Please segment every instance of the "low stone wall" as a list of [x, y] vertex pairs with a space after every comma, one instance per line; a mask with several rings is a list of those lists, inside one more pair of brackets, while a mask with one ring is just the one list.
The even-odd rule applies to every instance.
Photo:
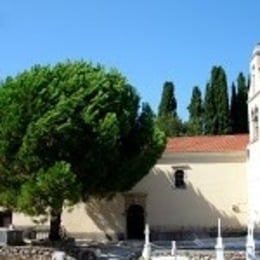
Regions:
[[52, 254], [54, 250], [50, 248], [37, 247], [27, 246], [19, 246], [13, 247], [9, 246], [5, 246], [0, 249], [0, 260], [4, 259], [13, 260], [20, 260], [24, 259], [33, 260], [47, 260], [51, 259]]
[[[7, 246], [0, 249], [0, 260], [51, 260], [52, 255], [55, 250], [54, 248], [41, 247], [29, 246], [11, 247]], [[215, 250], [178, 250], [177, 253], [178, 255], [190, 260], [216, 260]], [[80, 250], [77, 248], [71, 248], [69, 253], [68, 251], [66, 255], [66, 260], [70, 260], [83, 259], [81, 260], [90, 259], [94, 260], [98, 259], [91, 250]], [[224, 251], [225, 260], [240, 260], [245, 259], [245, 251]], [[134, 256], [130, 259], [135, 260], [140, 259], [138, 256], [134, 257]], [[159, 255], [170, 255], [166, 252]], [[259, 256], [259, 252], [257, 252], [257, 256]], [[153, 256], [157, 256], [154, 253]]]
[[[6, 246], [1, 248], [0, 249], [0, 260], [50, 260], [52, 259], [52, 255], [54, 251], [59, 251], [58, 249], [45, 247], [27, 246]], [[93, 260], [97, 259], [93, 250], [89, 249], [82, 250], [82, 247], [81, 249], [77, 247], [71, 247], [64, 250], [66, 253], [66, 260], [87, 259], [93, 259]]]
[[[178, 250], [178, 255], [187, 257], [187, 259], [192, 260], [215, 260], [216, 258], [215, 250]], [[225, 260], [241, 260], [246, 258], [245, 255], [245, 251], [224, 251], [224, 256]]]

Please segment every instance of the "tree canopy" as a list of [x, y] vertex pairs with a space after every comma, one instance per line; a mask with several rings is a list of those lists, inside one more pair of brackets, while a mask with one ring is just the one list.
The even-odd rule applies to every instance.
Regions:
[[163, 85], [161, 98], [158, 110], [158, 115], [156, 121], [159, 128], [169, 137], [188, 135], [190, 136], [197, 135], [218, 135], [227, 134], [248, 133], [248, 126], [247, 95], [249, 83], [242, 72], [239, 73], [236, 82], [231, 84], [230, 99], [226, 73], [222, 66], [212, 66], [210, 73], [210, 77], [206, 85], [204, 94], [204, 98], [202, 98], [202, 94], [198, 86], [193, 87], [190, 102], [187, 108], [189, 113], [189, 117], [187, 121], [182, 121], [177, 112], [177, 100], [175, 96], [175, 85], [170, 81], [166, 81]]
[[236, 96], [237, 112], [237, 120], [235, 126], [234, 132], [239, 133], [247, 133], [248, 131], [248, 109], [247, 105], [248, 93], [248, 87], [246, 79], [244, 75], [240, 72], [237, 79], [237, 92]]
[[213, 66], [211, 71], [211, 75], [210, 80], [206, 88], [204, 107], [205, 115], [204, 113], [205, 127], [205, 134], [226, 134], [231, 132], [231, 126], [229, 106], [228, 90], [227, 83], [226, 74], [224, 70], [221, 66]]
[[173, 82], [169, 81], [166, 81], [163, 85], [161, 99], [158, 110], [157, 124], [160, 129], [167, 135], [165, 136], [177, 136], [181, 134], [183, 129], [182, 121], [180, 119], [177, 114], [177, 102], [175, 96], [174, 86]]
[[188, 107], [189, 115], [189, 119], [187, 125], [187, 134], [190, 135], [199, 135], [203, 134], [203, 105], [201, 92], [198, 86], [195, 86], [192, 91], [192, 94], [189, 106]]
[[159, 106], [158, 113], [159, 118], [160, 117], [171, 116], [176, 116], [177, 112], [177, 102], [175, 96], [174, 90], [174, 86], [173, 82], [167, 81], [163, 84], [163, 87], [161, 99]]
[[235, 133], [237, 132], [237, 124], [239, 119], [238, 116], [238, 112], [237, 95], [236, 86], [233, 81], [231, 88], [231, 97], [230, 108], [231, 124], [232, 132]]
[[125, 77], [115, 70], [106, 71], [102, 66], [97, 66], [84, 62], [72, 62], [68, 61], [51, 66], [42, 66], [38, 65], [14, 77], [8, 77], [1, 83], [0, 94], [0, 190], [0, 205], [32, 215], [51, 214], [50, 239], [54, 240], [59, 239], [59, 227], [62, 208], [67, 205], [73, 205], [81, 199], [86, 199], [91, 196], [108, 197], [118, 192], [127, 191], [147, 173], [161, 155], [165, 146], [165, 136], [154, 124], [154, 116], [148, 104], [143, 104], [140, 108], [140, 99], [134, 88], [129, 85]]

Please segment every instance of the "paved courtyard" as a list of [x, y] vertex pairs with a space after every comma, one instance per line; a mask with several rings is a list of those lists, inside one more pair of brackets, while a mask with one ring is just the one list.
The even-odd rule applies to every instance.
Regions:
[[[100, 255], [99, 259], [119, 260], [136, 259], [140, 256], [143, 248], [143, 241], [120, 241], [120, 242], [97, 244], [92, 246], [88, 243], [80, 242], [79, 246], [90, 248], [95, 251]], [[216, 238], [209, 238], [205, 239], [197, 239], [190, 241], [176, 241], [177, 251], [180, 255], [184, 255], [188, 256], [194, 254], [215, 255], [215, 249], [214, 249], [216, 242]], [[223, 241], [226, 253], [231, 254], [231, 252], [235, 252], [235, 253], [243, 258], [245, 249], [246, 237], [241, 237], [239, 238], [223, 238]], [[152, 244], [152, 255], [169, 255], [171, 250], [171, 241], [153, 241]], [[259, 252], [260, 248], [260, 240], [256, 240], [256, 248]]]

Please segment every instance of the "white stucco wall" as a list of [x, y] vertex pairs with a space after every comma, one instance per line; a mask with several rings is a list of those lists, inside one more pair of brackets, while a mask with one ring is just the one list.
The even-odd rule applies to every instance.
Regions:
[[187, 189], [177, 189], [171, 186], [169, 180], [169, 176], [174, 174], [172, 167], [180, 164], [181, 162], [177, 163], [156, 165], [152, 172], [136, 185], [134, 191], [140, 192], [142, 191], [147, 193], [147, 220], [150, 225], [168, 229], [176, 229], [193, 227], [194, 228], [214, 227], [217, 223], [217, 218], [221, 216], [223, 225], [227, 228], [237, 228], [247, 224], [247, 194], [246, 171], [246, 162], [223, 163], [219, 162], [207, 162], [200, 163], [198, 158], [198, 162], [189, 163], [190, 170], [185, 170]]
[[[109, 201], [105, 200], [91, 200], [87, 203], [80, 203], [76, 205], [70, 209], [64, 209], [62, 216], [62, 221], [61, 225], [64, 226], [67, 232], [75, 234], [86, 234], [92, 237], [104, 238], [109, 235], [125, 232], [124, 204], [123, 196], [119, 195]], [[20, 227], [24, 227], [35, 226], [35, 223], [31, 220], [33, 219], [20, 213], [13, 213], [13, 222], [14, 226]], [[47, 222], [43, 223], [42, 226], [48, 226], [49, 224], [48, 219]], [[41, 227], [41, 225], [36, 225], [36, 226]]]
[[249, 147], [249, 158], [247, 167], [248, 176], [247, 174], [248, 179], [247, 180], [248, 186], [249, 208], [249, 215], [250, 219], [257, 223], [255, 224], [260, 224], [260, 205], [259, 201], [260, 195], [260, 161], [259, 157], [260, 151], [260, 142], [256, 140], [256, 142], [250, 144]]

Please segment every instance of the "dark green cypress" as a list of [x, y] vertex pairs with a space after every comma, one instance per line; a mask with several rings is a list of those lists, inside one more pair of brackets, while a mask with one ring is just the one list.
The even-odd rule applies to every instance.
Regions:
[[237, 108], [237, 99], [236, 86], [233, 81], [231, 89], [231, 100], [230, 109], [231, 123], [232, 133], [237, 133], [237, 129], [238, 129], [237, 125], [238, 121]]
[[182, 135], [183, 129], [182, 122], [179, 118], [177, 114], [177, 102], [175, 96], [174, 90], [174, 86], [173, 82], [168, 81], [164, 83], [163, 87], [161, 100], [158, 111], [157, 126], [163, 131], [164, 131], [167, 136], [177, 136]]
[[236, 132], [239, 133], [247, 133], [248, 131], [248, 110], [247, 106], [248, 92], [247, 82], [245, 77], [242, 72], [240, 72], [237, 79], [237, 96], [236, 94], [237, 109], [236, 114], [237, 112], [237, 121], [236, 123], [237, 127]]
[[226, 75], [225, 70], [221, 67], [217, 67], [216, 70], [216, 77], [213, 82], [215, 91], [215, 101], [217, 117], [216, 128], [217, 126], [217, 134], [225, 134], [230, 133], [231, 129], [230, 124], [230, 113], [229, 108], [228, 89]]
[[203, 120], [204, 132], [206, 135], [215, 134], [216, 134], [215, 124], [216, 118], [216, 112], [215, 114], [216, 108], [215, 110], [214, 95], [213, 90], [210, 83], [207, 83], [206, 88], [204, 102], [204, 113]]
[[211, 71], [211, 76], [210, 81], [206, 89], [205, 100], [204, 109], [205, 107], [205, 115], [204, 119], [205, 131], [206, 134], [225, 134], [229, 133], [231, 129], [230, 124], [230, 115], [229, 106], [228, 91], [226, 75], [224, 69], [220, 66], [214, 66]]
[[189, 106], [188, 107], [189, 115], [189, 119], [187, 125], [187, 134], [190, 135], [201, 135], [203, 132], [203, 108], [202, 101], [201, 92], [198, 86], [195, 86], [192, 91], [192, 94]]
[[174, 92], [174, 86], [173, 82], [167, 81], [166, 81], [163, 86], [163, 88], [161, 100], [159, 107], [158, 116], [160, 117], [167, 116], [171, 115], [174, 116], [178, 113], [176, 111], [177, 107], [177, 103]]

